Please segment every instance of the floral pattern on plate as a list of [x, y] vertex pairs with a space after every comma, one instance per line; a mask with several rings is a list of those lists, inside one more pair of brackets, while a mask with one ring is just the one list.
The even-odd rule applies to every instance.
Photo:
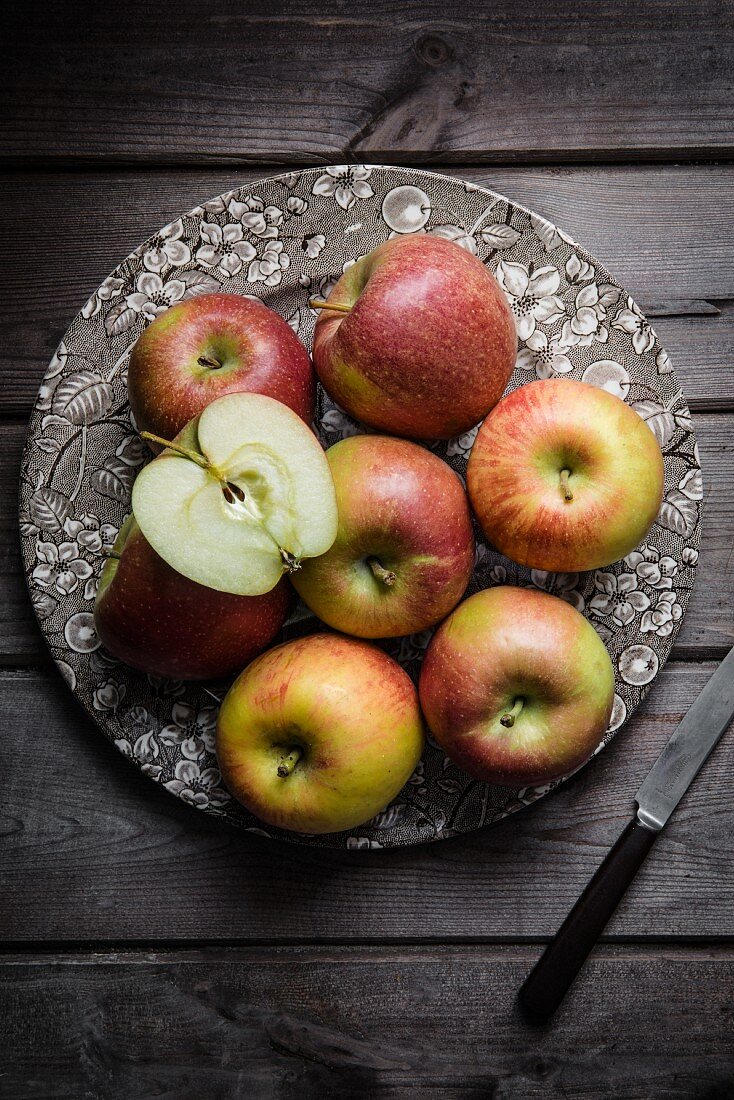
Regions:
[[[464, 181], [418, 170], [358, 165], [341, 165], [282, 174], [210, 199], [162, 229], [126, 258], [85, 304], [60, 343], [40, 387], [29, 430], [21, 477], [20, 524], [26, 576], [36, 616], [61, 674], [107, 738], [145, 774], [190, 805], [256, 833], [309, 844], [364, 849], [428, 842], [475, 829], [534, 802], [560, 783], [516, 790], [476, 783], [455, 767], [430, 739], [417, 770], [393, 803], [368, 823], [349, 833], [310, 838], [263, 826], [231, 798], [222, 784], [213, 749], [217, 704], [228, 684], [187, 685], [137, 673], [105, 653], [94, 630], [93, 604], [104, 555], [128, 513], [133, 479], [147, 456], [126, 403], [126, 371], [130, 348], [146, 326], [173, 303], [214, 291], [255, 295], [279, 312], [310, 347], [316, 316], [307, 299], [327, 293], [344, 270], [379, 243], [400, 233], [426, 232], [450, 239], [477, 256], [497, 275], [515, 316], [520, 350], [510, 388], [553, 375], [586, 380], [624, 398], [645, 420], [663, 448], [666, 494], [658, 518], [641, 546], [609, 568], [583, 574], [553, 574], [516, 566], [479, 538], [471, 591], [501, 583], [534, 586], [563, 598], [587, 616], [609, 649], [616, 675], [615, 707], [605, 741], [633, 714], [665, 662], [685, 612], [697, 566], [703, 486], [692, 422], [669, 358], [637, 305], [593, 257], [553, 224], [500, 195]], [[320, 391], [315, 427], [325, 447], [362, 429]], [[384, 647], [416, 678], [431, 631], [387, 642]], [[476, 428], [450, 441], [426, 443], [463, 477]], [[301, 606], [284, 634], [312, 628]]]

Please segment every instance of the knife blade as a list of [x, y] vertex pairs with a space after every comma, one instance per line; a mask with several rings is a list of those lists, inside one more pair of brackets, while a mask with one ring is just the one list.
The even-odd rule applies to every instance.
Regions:
[[727, 727], [734, 714], [734, 647], [708, 681], [664, 747], [637, 793], [638, 819], [645, 827], [658, 831], [664, 827], [678, 803]]
[[519, 1002], [526, 1015], [535, 1020], [546, 1020], [555, 1012], [610, 918], [678, 803], [734, 717], [734, 647], [706, 684], [662, 750], [636, 795], [637, 811], [597, 871], [520, 989]]

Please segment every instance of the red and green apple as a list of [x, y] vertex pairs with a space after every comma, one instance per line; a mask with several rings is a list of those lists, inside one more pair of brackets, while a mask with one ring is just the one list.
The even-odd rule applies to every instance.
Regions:
[[610, 657], [592, 625], [566, 601], [534, 589], [504, 586], [483, 590], [463, 602], [439, 628], [428, 647], [420, 674], [420, 701], [430, 732], [455, 764], [478, 780], [508, 786], [538, 785], [571, 772], [583, 763], [600, 744], [611, 717], [614, 695], [614, 675]]
[[145, 672], [174, 679], [202, 680], [228, 675], [238, 670], [269, 645], [286, 620], [292, 598], [285, 578], [268, 593], [256, 597], [232, 595], [195, 583], [174, 570], [154, 551], [130, 516], [123, 527], [102, 573], [94, 611], [96, 631], [107, 650], [122, 661]]
[[513, 318], [505, 296], [488, 268], [477, 258], [454, 243], [435, 236], [417, 234], [390, 239], [359, 260], [342, 275], [325, 303], [317, 298], [311, 303], [322, 310], [315, 329], [313, 354], [315, 368], [328, 394], [355, 419], [387, 433], [418, 439], [446, 438], [460, 434], [480, 421], [500, 398], [514, 367], [518, 342]]
[[463, 595], [471, 576], [474, 559], [474, 539], [467, 497], [461, 479], [446, 463], [424, 448], [405, 440], [375, 435], [347, 437], [325, 452], [337, 492], [338, 529], [335, 541], [326, 553], [303, 562], [300, 570], [292, 575], [292, 581], [302, 599], [320, 619], [336, 629], [365, 638], [391, 637], [421, 631], [443, 619]]
[[472, 506], [485, 535], [504, 555], [525, 566], [556, 572], [575, 572], [601, 568], [622, 558], [643, 540], [658, 513], [663, 495], [663, 458], [656, 438], [641, 417], [619, 397], [587, 383], [565, 379], [548, 379], [528, 383], [504, 397], [482, 424], [469, 457], [467, 486]]
[[382, 651], [365, 642], [333, 634], [316, 634], [275, 647], [251, 663], [234, 683], [220, 707], [217, 731], [217, 758], [229, 792], [261, 820], [277, 827], [308, 833], [340, 832], [366, 822], [391, 802], [411, 775], [421, 755], [424, 733], [416, 689], [405, 671]]
[[[228, 293], [205, 294], [173, 305], [150, 324], [135, 343], [128, 368], [128, 390], [131, 407], [139, 429], [170, 440], [211, 401], [226, 394], [245, 391], [264, 394], [284, 403], [310, 425], [314, 412], [315, 381], [309, 355], [289, 325], [279, 315], [258, 300]], [[160, 446], [151, 442], [153, 451]]]

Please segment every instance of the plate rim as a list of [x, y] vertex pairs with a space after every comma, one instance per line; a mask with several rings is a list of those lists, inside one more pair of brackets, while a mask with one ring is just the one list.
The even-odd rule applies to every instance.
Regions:
[[[441, 181], [452, 187], [463, 186], [467, 194], [477, 193], [507, 204], [511, 208], [563, 235], [563, 240], [587, 261], [592, 261], [597, 272], [601, 269], [604, 275], [639, 311], [641, 317], [647, 321], [635, 300], [596, 257], [547, 218], [501, 192], [465, 179], [460, 175], [451, 175], [421, 167], [380, 164], [363, 165], [355, 164], [314, 165], [271, 174], [234, 187], [190, 208], [149, 236], [119, 262], [71, 320], [62, 335], [59, 347], [63, 346], [70, 331], [99, 290], [108, 280], [118, 278], [125, 266], [141, 257], [146, 246], [179, 221], [186, 218], [203, 217], [206, 206], [225, 196], [238, 195], [254, 195], [266, 185], [282, 182], [289, 177], [313, 177], [318, 174], [324, 175], [329, 169], [346, 170], [363, 167], [372, 172], [397, 173], [406, 177], [406, 181], [415, 183], [416, 177]], [[416, 835], [408, 840], [401, 840], [393, 845], [370, 844], [369, 847], [410, 847], [468, 834], [498, 822], [551, 793], [593, 760], [620, 731], [639, 707], [669, 658], [671, 648], [683, 622], [697, 574], [696, 562], [692, 568], [692, 581], [689, 589], [685, 590], [682, 613], [678, 621], [674, 623], [664, 658], [660, 661], [653, 677], [640, 693], [640, 697], [631, 712], [626, 713], [621, 723], [610, 730], [591, 756], [570, 773], [541, 786], [527, 789], [528, 801], [515, 800], [515, 804], [467, 828], [444, 834], [440, 832], [425, 836]], [[254, 832], [275, 841], [356, 850], [369, 845], [334, 844], [332, 840], [344, 834], [338, 833], [313, 837], [277, 829], [264, 823], [249, 826], [234, 818], [213, 812], [239, 831]], [[39, 412], [38, 403], [41, 390], [49, 377], [54, 360], [59, 353], [57, 348], [43, 376], [28, 423], [23, 449], [18, 504], [21, 523], [27, 487], [23, 480], [23, 471], [26, 467], [35, 439], [34, 428]], [[20, 535], [24, 580], [31, 600], [32, 564], [25, 539]], [[64, 671], [59, 665], [66, 663], [54, 651], [35, 605], [33, 609], [46, 648], [64, 679]], [[67, 681], [67, 685], [83, 710], [95, 723], [107, 741], [113, 740], [99, 719]], [[697, 551], [701, 546], [702, 509], [698, 508], [695, 528], [686, 541]], [[653, 327], [648, 326], [659, 351], [665, 351]], [[119, 360], [126, 359], [135, 341], [133, 340]], [[131, 763], [141, 770], [140, 763], [128, 755]], [[691, 426], [690, 434], [695, 446], [695, 429]], [[694, 468], [702, 472], [696, 451], [696, 464]], [[369, 828], [369, 822], [350, 832]], [[479, 781], [468, 780], [466, 789]], [[204, 808], [204, 812], [212, 813], [211, 808]], [[687, 402], [682, 397], [686, 411]]]

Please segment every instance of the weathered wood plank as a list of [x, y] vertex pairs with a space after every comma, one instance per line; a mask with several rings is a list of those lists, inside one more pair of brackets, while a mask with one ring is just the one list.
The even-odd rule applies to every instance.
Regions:
[[40, 957], [11, 956], [0, 963], [0, 1002], [4, 1017], [2, 1092], [15, 1100], [82, 1096], [100, 1100], [147, 1100], [154, 1097], [260, 1100], [285, 1097], [396, 1100], [400, 1097], [517, 1100], [607, 1100], [614, 1095], [630, 1100], [728, 1100], [734, 1088], [734, 1047], [731, 1042], [734, 957], [731, 948], [601, 948], [594, 954], [550, 1028], [538, 1029], [524, 1023], [515, 1006], [516, 991], [537, 953], [534, 948], [443, 947], [439, 949], [411, 948], [278, 949]]
[[35, 619], [22, 571], [18, 519], [18, 497], [19, 475], [26, 429], [25, 424], [3, 423], [1, 426], [4, 460], [0, 467], [0, 661], [23, 662], [27, 660], [37, 661], [46, 656], [46, 650]]
[[57, 0], [44, 4], [43, 19], [30, 19], [23, 7], [11, 7], [5, 19], [6, 50], [0, 84], [5, 109], [0, 138], [4, 163], [54, 162], [275, 162], [306, 163], [347, 157], [410, 160], [437, 158], [485, 161], [699, 156], [729, 154], [734, 147], [734, 107], [730, 80], [734, 51], [729, 0], [695, 0], [683, 7], [675, 0], [639, 4], [607, 2], [552, 10], [537, 0], [520, 7], [508, 0], [489, 5], [471, 0], [450, 13], [441, 0], [414, 0], [320, 7], [308, 0], [288, 0], [277, 5], [227, 0], [206, 11], [194, 0], [181, 0], [174, 15], [138, 0], [127, 3], [124, 19], [112, 5], [69, 5]]
[[[553, 219], [602, 260], [622, 283], [650, 311], [661, 339], [670, 352], [693, 409], [734, 407], [734, 270], [729, 243], [734, 236], [734, 167], [605, 168], [456, 170], [460, 175], [499, 190]], [[234, 172], [41, 173], [0, 176], [4, 200], [1, 214], [9, 240], [23, 240], [24, 248], [8, 253], [2, 275], [4, 308], [0, 328], [1, 414], [26, 416], [50, 357], [67, 325], [89, 295], [119, 261], [159, 227], [195, 204], [269, 170]]]
[[[706, 497], [703, 531], [703, 544], [696, 587], [673, 654], [702, 658], [721, 651], [734, 642], [734, 570], [734, 462], [734, 414], [698, 414], [695, 418], [704, 472]], [[45, 651], [31, 612], [21, 570], [17, 521], [17, 481], [25, 432], [25, 424], [6, 422], [3, 427], [5, 461], [0, 469], [0, 660], [6, 664], [38, 659]]]
[[[4, 716], [0, 867], [0, 937], [5, 943], [56, 942], [317, 942], [476, 938], [514, 941], [551, 935], [631, 815], [635, 791], [670, 733], [713, 671], [714, 665], [668, 664], [645, 706], [613, 743], [571, 782], [533, 807], [484, 831], [419, 849], [349, 852], [282, 845], [235, 831], [177, 801], [130, 766], [83, 716], [59, 677], [47, 672], [0, 673], [1, 710]], [[726, 735], [674, 817], [608, 928], [610, 937], [734, 937], [734, 813], [731, 796], [734, 730]]]

